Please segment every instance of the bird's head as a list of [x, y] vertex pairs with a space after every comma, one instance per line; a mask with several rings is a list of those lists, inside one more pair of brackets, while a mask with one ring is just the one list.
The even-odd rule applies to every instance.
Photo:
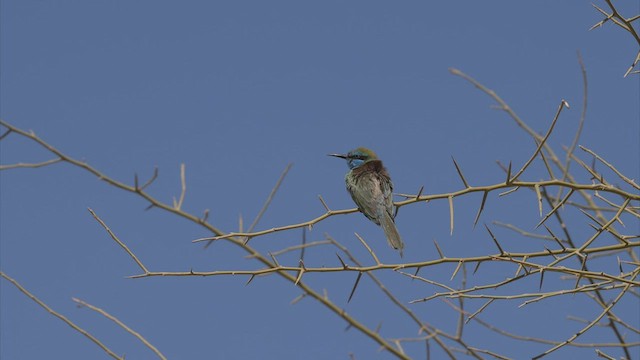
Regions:
[[356, 168], [369, 161], [378, 159], [377, 155], [371, 150], [363, 147], [358, 148], [350, 151], [346, 154], [329, 154], [329, 156], [332, 156], [345, 159], [350, 169]]

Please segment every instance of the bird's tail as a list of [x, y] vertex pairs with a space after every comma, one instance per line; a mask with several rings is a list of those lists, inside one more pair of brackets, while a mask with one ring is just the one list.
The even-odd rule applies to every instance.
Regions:
[[380, 218], [380, 224], [383, 229], [389, 245], [400, 252], [400, 255], [402, 258], [404, 245], [395, 225], [394, 220], [390, 214], [386, 211], [382, 211], [383, 214]]

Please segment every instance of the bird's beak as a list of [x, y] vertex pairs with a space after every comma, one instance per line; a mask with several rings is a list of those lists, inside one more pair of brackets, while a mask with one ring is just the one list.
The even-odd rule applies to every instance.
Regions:
[[337, 158], [347, 159], [347, 155], [341, 154], [328, 154], [328, 156], [339, 157]]

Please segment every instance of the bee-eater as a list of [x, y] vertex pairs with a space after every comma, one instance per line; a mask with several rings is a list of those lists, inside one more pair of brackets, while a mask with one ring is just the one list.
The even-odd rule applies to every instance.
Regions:
[[383, 228], [385, 235], [390, 246], [400, 251], [401, 257], [404, 245], [395, 225], [394, 220], [394, 209], [392, 195], [393, 185], [386, 169], [373, 151], [362, 146], [345, 154], [328, 154], [332, 156], [345, 159], [350, 170], [345, 176], [346, 188], [361, 212], [369, 219]]

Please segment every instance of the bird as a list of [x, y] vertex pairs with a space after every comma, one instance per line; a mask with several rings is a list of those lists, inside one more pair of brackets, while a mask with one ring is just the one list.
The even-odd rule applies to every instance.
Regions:
[[382, 162], [372, 150], [363, 147], [359, 147], [344, 154], [329, 154], [329, 156], [345, 159], [349, 168], [345, 178], [347, 190], [358, 207], [359, 211], [363, 213], [369, 220], [382, 227], [389, 245], [400, 252], [402, 258], [404, 244], [395, 225], [394, 207], [392, 196], [393, 185], [389, 175]]

